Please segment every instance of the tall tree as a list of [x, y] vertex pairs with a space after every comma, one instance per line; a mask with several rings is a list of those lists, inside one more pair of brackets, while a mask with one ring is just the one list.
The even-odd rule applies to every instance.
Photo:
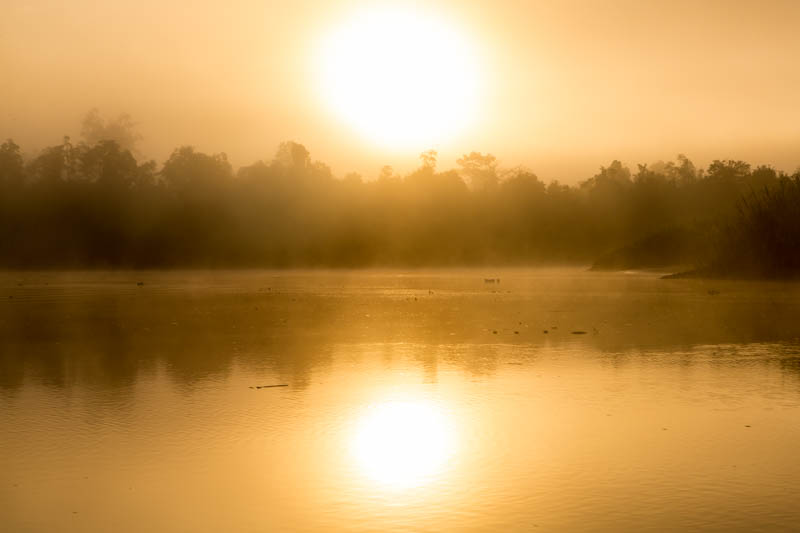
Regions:
[[136, 153], [136, 147], [142, 136], [137, 132], [136, 128], [137, 124], [133, 121], [130, 115], [124, 113], [119, 115], [116, 119], [110, 120], [103, 118], [98, 109], [93, 107], [84, 117], [81, 128], [81, 136], [86, 143], [90, 145], [94, 145], [102, 141], [114, 141], [119, 145], [122, 150], [127, 150]]
[[20, 148], [12, 139], [7, 139], [0, 147], [0, 185], [8, 184], [13, 185], [21, 184], [24, 177], [24, 166]]
[[457, 164], [461, 167], [461, 172], [467, 179], [473, 190], [480, 191], [486, 191], [494, 189], [498, 183], [497, 167], [498, 163], [494, 155], [488, 154], [482, 154], [474, 151], [469, 154], [462, 157], [457, 160]]

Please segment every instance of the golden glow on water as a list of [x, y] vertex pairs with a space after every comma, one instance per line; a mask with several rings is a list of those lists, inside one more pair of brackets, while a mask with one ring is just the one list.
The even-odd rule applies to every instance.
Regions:
[[456, 432], [452, 421], [440, 407], [430, 401], [391, 401], [370, 405], [361, 415], [351, 442], [351, 452], [360, 472], [365, 476], [383, 487], [395, 489], [406, 489], [425, 485], [445, 469], [456, 450]]
[[[800, 341], [800, 284], [660, 279], [657, 274], [608, 274], [572, 269], [498, 271], [505, 293], [484, 285], [484, 271], [390, 272], [82, 272], [26, 274], [0, 273], [0, 310], [0, 530], [41, 532], [242, 531], [296, 532], [517, 531], [793, 531], [800, 522], [800, 462], [796, 461], [800, 430]], [[596, 325], [598, 333], [571, 335]]]
[[448, 140], [468, 125], [476, 114], [479, 98], [479, 75], [476, 54], [465, 37], [453, 25], [433, 14], [409, 9], [372, 8], [355, 14], [337, 26], [320, 45], [321, 96], [333, 112], [372, 142], [395, 149], [429, 148]]

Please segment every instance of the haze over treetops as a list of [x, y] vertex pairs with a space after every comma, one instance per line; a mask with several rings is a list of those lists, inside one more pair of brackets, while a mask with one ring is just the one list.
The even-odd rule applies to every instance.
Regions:
[[225, 151], [235, 167], [272, 156], [273, 147], [287, 138], [300, 142], [341, 176], [352, 170], [373, 177], [385, 163], [406, 174], [415, 168], [417, 154], [433, 148], [447, 162], [474, 151], [493, 153], [503, 165], [525, 164], [544, 179], [572, 183], [591, 175], [599, 165], [612, 160], [653, 163], [683, 152], [703, 168], [716, 159], [739, 159], [792, 172], [798, 166], [800, 69], [795, 68], [800, 46], [796, 33], [800, 4], [791, 1], [551, 2], [383, 2], [298, 0], [294, 2], [121, 2], [13, 0], [4, 3], [0, 26], [0, 139], [14, 138], [30, 156], [60, 141], [64, 133], [78, 139], [77, 125], [87, 109], [97, 107], [110, 117], [129, 112], [139, 124], [142, 156], [164, 162], [175, 146], [192, 145], [205, 152]]

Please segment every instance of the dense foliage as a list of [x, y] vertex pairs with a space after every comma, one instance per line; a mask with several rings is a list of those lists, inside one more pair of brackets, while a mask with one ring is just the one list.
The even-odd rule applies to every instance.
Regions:
[[800, 177], [782, 180], [778, 187], [755, 190], [739, 201], [736, 215], [720, 229], [718, 237], [714, 241], [714, 252], [707, 264], [702, 267], [709, 275], [724, 276], [770, 278], [788, 278], [800, 276]]
[[[160, 168], [153, 161], [139, 162], [127, 144], [135, 141], [99, 139], [100, 133], [90, 131], [86, 141], [74, 145], [67, 139], [24, 161], [19, 147], [11, 139], [0, 145], [0, 265], [5, 267], [324, 266], [496, 264], [522, 264], [552, 262], [591, 262], [600, 255], [643, 239], [660, 249], [658, 236], [675, 231], [679, 235], [704, 236], [713, 228], [722, 228], [737, 214], [737, 200], [753, 191], [774, 191], [739, 210], [738, 234], [754, 247], [765, 231], [770, 237], [759, 253], [771, 253], [765, 247], [797, 246], [798, 176], [787, 176], [769, 167], [753, 167], [741, 161], [715, 161], [705, 170], [698, 169], [685, 157], [631, 171], [616, 160], [576, 187], [543, 182], [524, 167], [501, 171], [494, 157], [473, 152], [458, 160], [456, 169], [438, 171], [435, 151], [422, 154], [419, 169], [401, 177], [385, 166], [376, 178], [365, 180], [353, 173], [336, 180], [324, 163], [313, 162], [304, 146], [293, 142], [283, 143], [272, 160], [256, 162], [235, 172], [224, 154], [203, 154], [188, 146], [177, 148]], [[735, 254], [734, 235], [729, 229], [724, 254]], [[789, 224], [795, 233], [788, 242], [783, 236]], [[669, 256], [654, 261], [669, 262]]]

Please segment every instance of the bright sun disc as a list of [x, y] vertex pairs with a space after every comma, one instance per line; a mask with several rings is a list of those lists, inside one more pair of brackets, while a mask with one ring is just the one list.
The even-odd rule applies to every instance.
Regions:
[[477, 104], [479, 79], [476, 54], [456, 29], [432, 14], [415, 10], [399, 9], [373, 9], [359, 13], [338, 27], [323, 43], [321, 57], [322, 95], [329, 105], [341, 118], [374, 142], [394, 148], [427, 147], [445, 141], [464, 128], [474, 117]]
[[441, 410], [432, 404], [412, 402], [388, 402], [371, 406], [360, 420], [351, 444], [351, 451], [363, 474], [382, 485], [394, 488], [408, 488], [423, 485], [444, 468], [454, 451], [455, 442], [453, 429], [448, 419]]

